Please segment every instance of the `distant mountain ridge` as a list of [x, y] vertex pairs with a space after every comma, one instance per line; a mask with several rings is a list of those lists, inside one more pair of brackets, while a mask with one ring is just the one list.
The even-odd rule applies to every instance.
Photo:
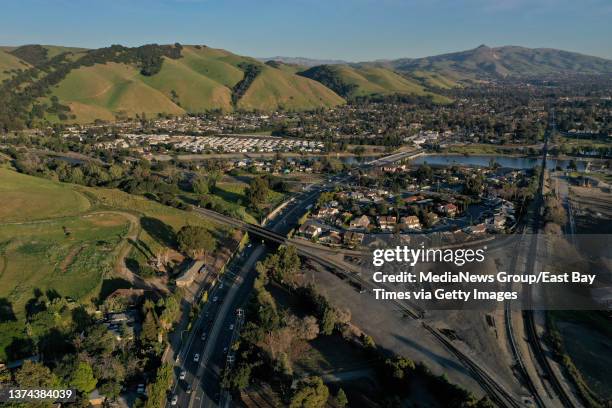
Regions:
[[276, 57], [264, 58], [256, 58], [262, 62], [271, 61], [275, 61], [282, 62], [286, 64], [290, 64], [297, 65], [305, 67], [311, 67], [319, 65], [328, 65], [349, 64], [349, 62], [343, 60], [333, 59], [320, 59], [300, 57], [274, 56]]
[[612, 60], [561, 50], [546, 48], [530, 48], [515, 46], [490, 47], [482, 45], [470, 50], [421, 58], [404, 58], [374, 63], [402, 72], [423, 71], [475, 79], [482, 78], [524, 77], [531, 76], [563, 74], [612, 74]]

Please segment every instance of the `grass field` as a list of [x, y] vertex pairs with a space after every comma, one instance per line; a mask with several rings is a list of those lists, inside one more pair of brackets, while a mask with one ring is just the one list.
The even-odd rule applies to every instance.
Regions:
[[65, 184], [21, 174], [4, 168], [0, 168], [0, 285], [0, 361], [6, 361], [6, 348], [14, 339], [25, 338], [25, 306], [36, 290], [57, 292], [61, 296], [87, 303], [102, 295], [105, 282], [110, 282], [122, 277], [117, 275], [117, 266], [124, 261], [122, 253], [128, 242], [125, 238], [136, 232], [136, 243], [129, 247], [128, 257], [144, 262], [161, 250], [176, 248], [176, 234], [183, 225], [201, 225], [218, 238], [224, 227], [211, 223], [195, 214], [164, 206], [140, 196], [133, 196], [118, 190], [94, 188]]
[[153, 256], [164, 248], [176, 249], [176, 234], [184, 226], [188, 224], [201, 226], [207, 229], [214, 235], [223, 228], [195, 214], [165, 206], [141, 196], [130, 195], [119, 190], [94, 188], [78, 187], [91, 200], [95, 207], [101, 210], [120, 210], [133, 214], [139, 218], [138, 242], [142, 245], [134, 246], [128, 256], [138, 261], [145, 262], [147, 256]]
[[12, 225], [0, 225], [0, 255], [3, 259], [3, 266], [0, 272], [0, 298], [6, 298], [11, 302], [15, 313], [18, 317], [23, 317], [25, 304], [31, 297], [34, 289], [39, 289], [43, 292], [49, 289], [53, 289], [63, 296], [68, 296], [77, 299], [83, 299], [93, 294], [100, 283], [112, 270], [113, 250], [127, 231], [128, 221], [118, 214], [102, 214], [68, 217], [52, 221]]
[[69, 216], [81, 213], [89, 208], [89, 201], [81, 194], [73, 190], [71, 186], [42, 179], [23, 175], [4, 168], [0, 168], [0, 199], [2, 203], [0, 207], [0, 223], [29, 221], [49, 218]]

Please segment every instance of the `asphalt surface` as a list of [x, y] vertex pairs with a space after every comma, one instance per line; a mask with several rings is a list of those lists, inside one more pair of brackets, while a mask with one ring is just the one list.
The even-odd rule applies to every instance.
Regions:
[[[208, 301], [203, 307], [179, 354], [178, 360], [175, 365], [176, 382], [167, 406], [186, 407], [213, 407], [230, 405], [229, 395], [222, 390], [220, 384], [231, 348], [232, 339], [237, 336], [238, 320], [237, 310], [244, 307], [251, 292], [256, 275], [255, 266], [258, 261], [262, 260], [271, 248], [258, 238], [252, 238], [251, 242], [238, 257], [233, 260], [223, 276], [211, 291]], [[295, 200], [265, 226], [277, 233], [285, 235], [295, 226], [302, 215], [307, 211], [307, 207], [315, 202], [322, 188], [318, 187], [295, 196]], [[179, 379], [182, 372], [184, 372], [184, 379]], [[176, 404], [171, 404], [176, 396]], [[199, 358], [195, 361], [196, 353]]]

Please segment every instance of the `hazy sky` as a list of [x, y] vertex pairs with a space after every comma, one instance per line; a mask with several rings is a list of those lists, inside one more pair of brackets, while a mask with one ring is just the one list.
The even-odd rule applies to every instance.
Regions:
[[1, 0], [2, 10], [0, 17], [0, 45], [17, 45], [34, 43], [97, 47], [113, 44], [136, 45], [155, 42], [164, 43], [204, 44], [251, 56], [266, 57], [279, 55], [342, 59], [356, 61], [384, 58], [418, 57], [473, 48], [483, 43], [490, 46], [511, 45], [557, 48], [612, 58], [612, 0]]

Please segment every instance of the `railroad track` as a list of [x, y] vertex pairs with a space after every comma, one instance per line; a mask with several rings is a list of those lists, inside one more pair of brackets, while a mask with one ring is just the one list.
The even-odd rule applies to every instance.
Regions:
[[496, 381], [484, 370], [468, 356], [456, 347], [437, 330], [423, 322], [422, 325], [428, 331], [454, 355], [465, 367], [469, 369], [473, 376], [485, 390], [491, 399], [500, 407], [510, 407], [521, 408], [522, 406]]
[[[533, 353], [540, 366], [544, 371], [547, 378], [564, 407], [569, 408], [574, 408], [575, 406], [553, 369], [544, 351], [538, 335], [532, 308], [531, 307], [523, 312], [523, 318], [529, 343], [531, 344]], [[551, 130], [546, 133], [543, 150], [542, 169], [538, 191], [538, 197], [539, 205], [536, 207], [542, 208], [544, 181], [548, 151], [548, 140], [551, 132], [555, 132], [554, 110], [552, 116]], [[537, 252], [537, 238], [535, 233], [531, 238], [527, 260], [527, 269], [533, 269]], [[541, 224], [540, 212], [536, 211], [532, 226], [533, 232], [539, 232]], [[532, 298], [531, 294], [532, 286], [528, 285], [527, 299], [530, 303]]]

